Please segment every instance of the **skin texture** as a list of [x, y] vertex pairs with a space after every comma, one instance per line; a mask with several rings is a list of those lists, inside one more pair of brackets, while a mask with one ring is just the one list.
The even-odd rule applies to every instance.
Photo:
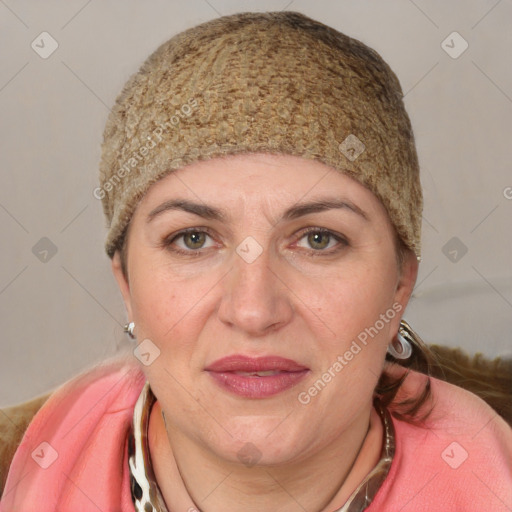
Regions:
[[[286, 155], [234, 155], [191, 164], [160, 180], [150, 188], [139, 204], [130, 224], [127, 251], [128, 280], [122, 273], [119, 252], [113, 258], [112, 267], [138, 340], [149, 339], [161, 352], [151, 365], [142, 367], [158, 400], [151, 415], [149, 442], [157, 479], [169, 509], [185, 511], [194, 506], [203, 511], [330, 510], [343, 504], [356, 484], [373, 467], [380, 453], [381, 443], [374, 443], [357, 465], [357, 478], [349, 474], [368, 431], [374, 388], [384, 367], [386, 348], [396, 334], [417, 275], [417, 261], [408, 252], [401, 270], [397, 265], [393, 227], [383, 206], [374, 194], [351, 178], [319, 162]], [[219, 358], [236, 353], [252, 356], [276, 355], [292, 359], [310, 369], [308, 375], [294, 387], [269, 398], [258, 399], [242, 398], [220, 388], [204, 368]], [[394, 308], [402, 309], [379, 330], [306, 405], [298, 400], [299, 393], [308, 390], [350, 347], [359, 334]], [[185, 211], [167, 210], [146, 221], [150, 212], [168, 200], [181, 198], [225, 210], [226, 221], [206, 219]], [[287, 208], [321, 198], [342, 199], [353, 207], [325, 210], [289, 220], [279, 220]], [[250, 235], [263, 251], [249, 264], [235, 250]], [[252, 451], [255, 464], [244, 464], [237, 455], [244, 448]], [[332, 236], [304, 232], [308, 226], [330, 231]], [[177, 236], [186, 227], [209, 233]], [[187, 254], [173, 253], [171, 248], [184, 250]], [[167, 430], [160, 413], [165, 413]]]

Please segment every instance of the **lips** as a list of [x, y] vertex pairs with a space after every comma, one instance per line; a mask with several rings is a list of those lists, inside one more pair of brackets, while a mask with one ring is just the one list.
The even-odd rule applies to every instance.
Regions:
[[217, 360], [206, 368], [207, 371], [222, 372], [255, 372], [278, 371], [289, 372], [300, 371], [308, 368], [292, 360], [276, 356], [268, 356], [255, 358], [239, 355], [230, 356]]
[[217, 384], [225, 390], [237, 395], [249, 398], [263, 398], [275, 395], [288, 389], [296, 384], [310, 372], [308, 368], [290, 359], [274, 356], [259, 357], [255, 358], [241, 355], [234, 355], [217, 360], [205, 369]]

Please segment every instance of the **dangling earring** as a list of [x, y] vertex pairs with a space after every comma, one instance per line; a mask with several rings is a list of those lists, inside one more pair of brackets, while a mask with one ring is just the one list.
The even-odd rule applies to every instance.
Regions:
[[127, 323], [124, 327], [124, 332], [128, 334], [128, 335], [133, 341], [135, 338], [135, 336], [133, 332], [134, 331], [135, 323], [133, 322], [129, 322], [131, 323]]
[[415, 333], [406, 321], [402, 320], [396, 337], [400, 347], [399, 351], [396, 350], [393, 340], [389, 345], [387, 351], [392, 356], [397, 359], [407, 359], [411, 356], [413, 351], [412, 344], [414, 340]]

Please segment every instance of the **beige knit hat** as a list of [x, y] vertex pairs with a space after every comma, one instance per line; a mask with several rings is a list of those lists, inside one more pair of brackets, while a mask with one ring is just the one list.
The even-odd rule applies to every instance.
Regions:
[[317, 160], [354, 178], [371, 190], [382, 201], [403, 243], [420, 256], [422, 198], [418, 162], [411, 125], [403, 104], [401, 87], [394, 73], [376, 52], [360, 42], [297, 12], [270, 12], [266, 13], [244, 13], [218, 18], [180, 33], [159, 47], [128, 81], [118, 97], [106, 124], [100, 166], [100, 186], [93, 191], [96, 198], [101, 198], [109, 229], [105, 250], [110, 258], [122, 245], [124, 236], [137, 204], [152, 184], [169, 173], [192, 162], [230, 154], [255, 152], [282, 153]]

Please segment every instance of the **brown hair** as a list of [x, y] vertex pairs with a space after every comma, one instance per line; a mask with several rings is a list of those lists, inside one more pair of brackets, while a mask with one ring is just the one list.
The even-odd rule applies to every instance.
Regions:
[[[424, 407], [432, 397], [430, 376], [445, 381], [465, 389], [480, 397], [512, 426], [512, 358], [504, 359], [500, 357], [490, 360], [480, 353], [470, 356], [461, 349], [434, 344], [427, 345], [417, 334], [412, 356], [406, 360], [397, 360], [387, 353], [386, 361], [420, 372], [428, 376], [424, 389], [415, 397], [409, 398], [398, 403], [394, 401], [399, 390], [409, 372], [405, 372], [400, 378], [394, 377], [384, 370], [374, 391], [384, 406], [393, 405], [392, 416], [412, 424], [422, 425], [432, 412], [433, 407], [428, 408]], [[409, 250], [397, 236], [397, 261], [401, 270]]]
[[[428, 345], [422, 342], [413, 346], [413, 355], [408, 361], [396, 361], [388, 353], [386, 360], [395, 362], [407, 368], [426, 374], [428, 378], [424, 389], [415, 397], [393, 404], [394, 408], [392, 415], [409, 423], [422, 425], [432, 411], [432, 407], [422, 410], [424, 405], [431, 399], [431, 382], [430, 377], [434, 377], [465, 389], [480, 397], [512, 426], [512, 359], [499, 357], [491, 360], [479, 353], [470, 356], [459, 348], [455, 348], [434, 344]], [[400, 387], [407, 376], [407, 372], [400, 378], [393, 377], [383, 370], [375, 391], [384, 406], [388, 406], [393, 402]]]

